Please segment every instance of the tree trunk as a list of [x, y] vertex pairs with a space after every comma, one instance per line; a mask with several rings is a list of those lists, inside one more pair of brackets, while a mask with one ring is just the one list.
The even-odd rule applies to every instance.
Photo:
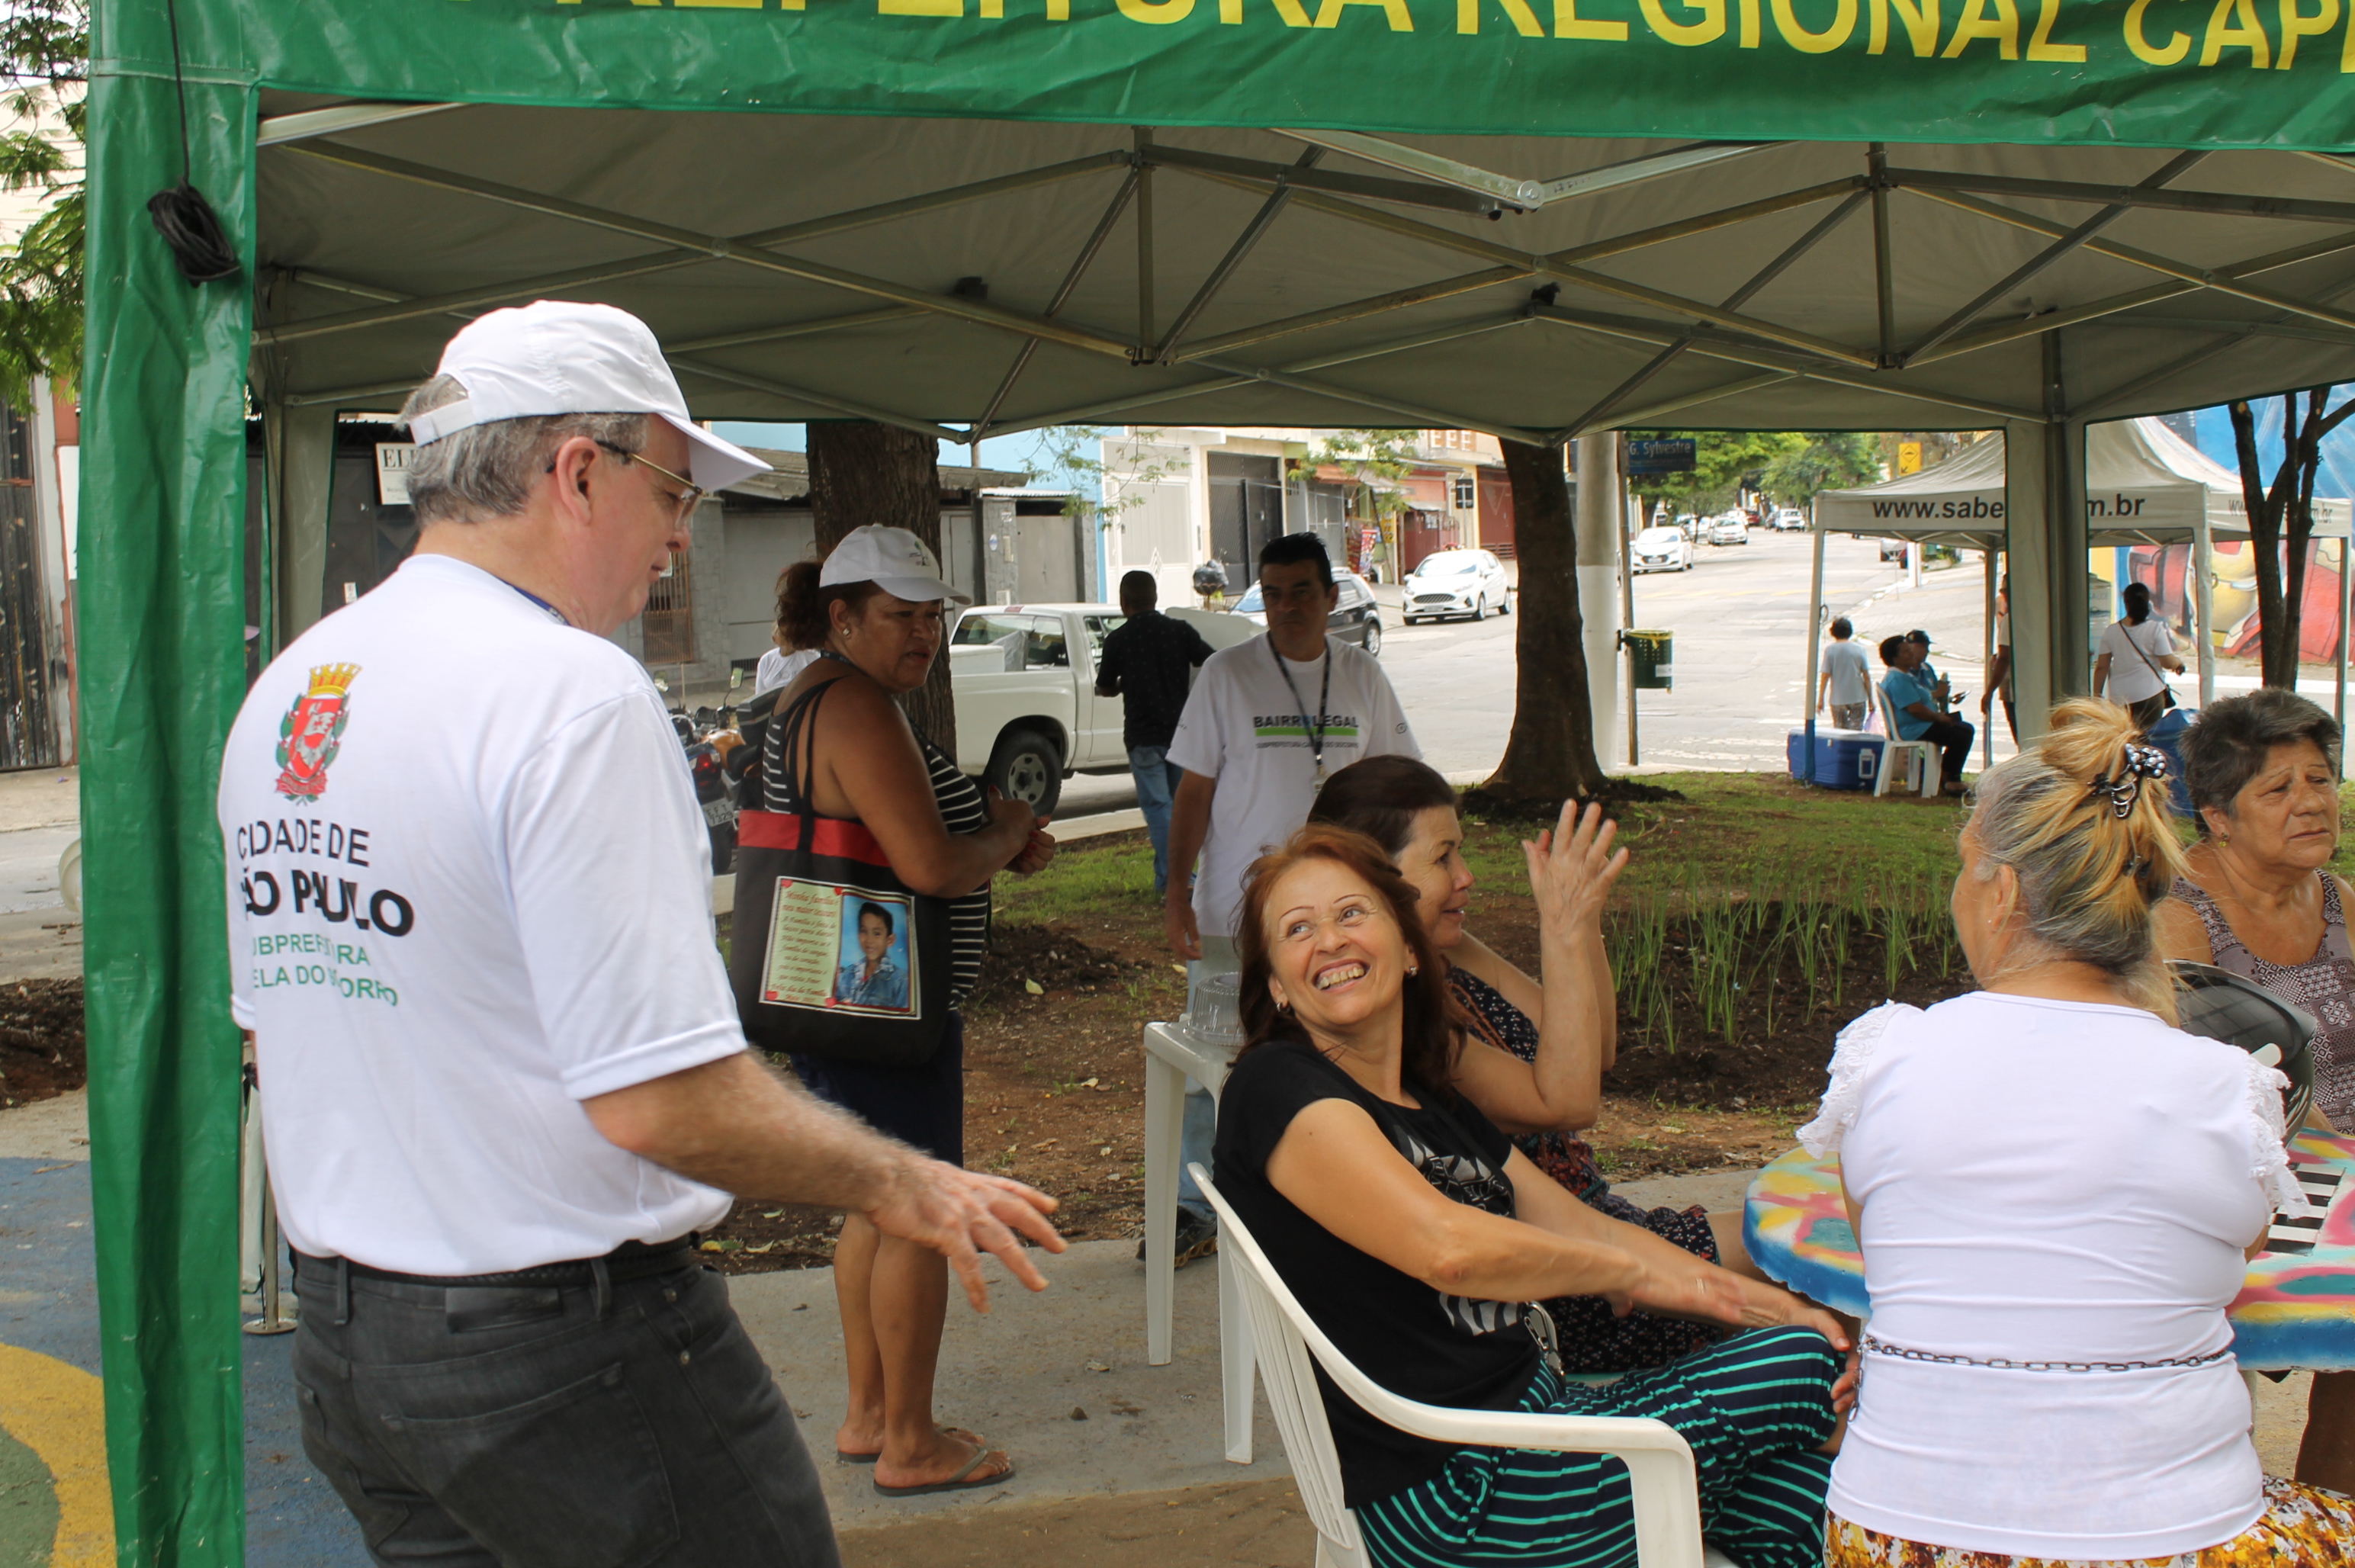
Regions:
[[[806, 426], [811, 502], [817, 551], [822, 559], [853, 528], [870, 523], [911, 530], [938, 557], [941, 551], [941, 495], [935, 439], [879, 421], [814, 421]], [[948, 660], [943, 647], [922, 687], [900, 698], [900, 704], [913, 727], [953, 758], [956, 752], [956, 732]]]
[[[2250, 546], [2256, 581], [2263, 684], [2294, 689], [2296, 677], [2296, 644], [2289, 644], [2285, 671], [2282, 632], [2286, 619], [2280, 554], [2281, 486], [2277, 482], [2269, 495], [2264, 477], [2256, 442], [2254, 411], [2246, 401], [2234, 401], [2229, 405], [2250, 532]], [[2286, 427], [2286, 448], [2293, 438]]]
[[2256, 444], [2254, 411], [2244, 400], [2229, 405], [2251, 534], [2251, 546], [2257, 581], [2263, 681], [2265, 686], [2295, 690], [2299, 667], [2304, 592], [2313, 526], [2312, 502], [2323, 439], [2355, 413], [2355, 399], [2327, 413], [2329, 388], [2309, 389], [2302, 417], [2294, 393], [2284, 395], [2283, 461], [2269, 489], [2264, 485]]
[[1593, 723], [1578, 589], [1576, 539], [1561, 448], [1505, 441], [1502, 445], [1512, 493], [1521, 592], [1518, 611], [1516, 714], [1504, 759], [1484, 789], [1509, 799], [1554, 800], [1592, 795], [1602, 787], [1604, 774], [1594, 754]]

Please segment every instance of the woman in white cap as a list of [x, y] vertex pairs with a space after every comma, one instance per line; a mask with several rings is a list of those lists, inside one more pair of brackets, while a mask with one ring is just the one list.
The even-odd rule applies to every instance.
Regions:
[[[990, 879], [1002, 869], [1028, 873], [1048, 863], [1054, 847], [1027, 803], [986, 796], [948, 755], [913, 730], [893, 699], [923, 684], [944, 640], [943, 604], [967, 602], [942, 581], [933, 553], [907, 529], [870, 524], [849, 532], [825, 560], [789, 568], [780, 596], [780, 624], [794, 645], [818, 655], [782, 694], [768, 733], [762, 770], [767, 810], [859, 821], [879, 844], [898, 878], [919, 896], [949, 900], [951, 1008], [972, 990], [986, 942]], [[876, 1490], [893, 1497], [996, 1485], [1013, 1475], [1012, 1460], [967, 1432], [936, 1425], [931, 1401], [947, 1297], [947, 1275], [939, 1255], [881, 1232], [856, 1212], [845, 1219], [834, 1266], [849, 1382], [848, 1413], [836, 1437], [838, 1458], [874, 1465]], [[963, 1164], [963, 1026], [954, 1011], [932, 1059], [911, 1068], [879, 1067], [796, 1054], [794, 1068], [810, 1090], [883, 1132], [954, 1166]], [[780, 754], [789, 734], [803, 737], [793, 757]]]

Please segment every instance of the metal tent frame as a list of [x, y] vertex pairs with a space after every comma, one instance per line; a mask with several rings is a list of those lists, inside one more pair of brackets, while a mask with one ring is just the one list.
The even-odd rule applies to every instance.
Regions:
[[[125, 1560], [227, 1563], [241, 1541], [235, 1274], [237, 1038], [227, 1014], [214, 779], [243, 683], [244, 420], [250, 404], [266, 431], [272, 645], [321, 616], [328, 457], [337, 408], [379, 408], [424, 375], [458, 318], [557, 293], [634, 309], [662, 336], [702, 418], [884, 420], [955, 441], [1061, 422], [1443, 426], [1541, 441], [1668, 420], [1740, 429], [2004, 424], [2022, 703], [2033, 713], [2083, 666], [2083, 513], [2084, 423], [2355, 376], [2355, 165], [2340, 155], [2355, 86], [2305, 13], [2278, 38], [2220, 8], [2201, 39], [2122, 7], [2067, 0], [1942, 20], [1842, 0], [1558, 0], [1545, 20], [1524, 0], [879, 0], [872, 11], [793, 0], [334, 0], [266, 7], [252, 0], [99, 1], [93, 20], [85, 492], [80, 570], [93, 1131], [111, 1457]], [[210, 198], [248, 269], [236, 282], [188, 285], [146, 221], [147, 197], [186, 177]]]

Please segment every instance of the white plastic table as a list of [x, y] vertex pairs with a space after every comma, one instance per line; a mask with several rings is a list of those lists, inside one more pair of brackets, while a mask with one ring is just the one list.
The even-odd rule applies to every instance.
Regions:
[[[1145, 1238], [1148, 1363], [1167, 1365], [1173, 1358], [1174, 1241], [1186, 1079], [1201, 1083], [1216, 1102], [1232, 1061], [1233, 1048], [1202, 1045], [1174, 1026], [1149, 1022], [1143, 1030], [1146, 1057], [1146, 1157]], [[1220, 1328], [1226, 1457], [1239, 1465], [1252, 1463], [1255, 1368], [1238, 1271], [1220, 1267]]]

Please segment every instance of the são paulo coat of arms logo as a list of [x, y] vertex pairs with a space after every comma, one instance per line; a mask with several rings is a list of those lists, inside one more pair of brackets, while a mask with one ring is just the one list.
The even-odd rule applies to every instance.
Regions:
[[348, 690], [360, 667], [357, 665], [333, 664], [312, 667], [308, 689], [297, 699], [282, 720], [276, 758], [282, 771], [274, 784], [276, 791], [300, 804], [316, 802], [327, 785], [326, 771], [338, 753], [340, 739], [349, 717]]

